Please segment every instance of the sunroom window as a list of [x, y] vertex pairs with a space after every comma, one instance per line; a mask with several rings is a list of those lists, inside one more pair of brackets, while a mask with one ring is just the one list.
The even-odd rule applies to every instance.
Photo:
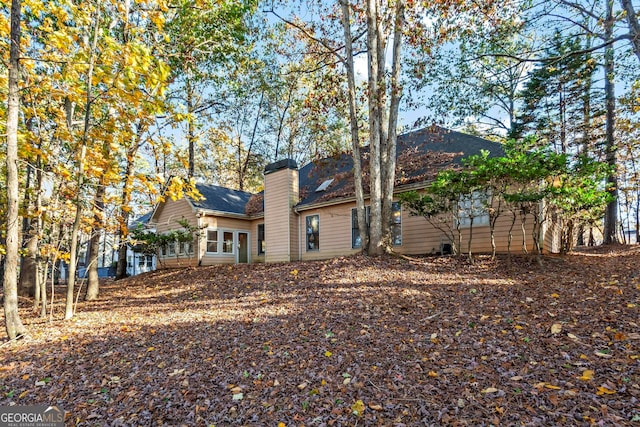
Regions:
[[487, 209], [489, 197], [486, 191], [475, 191], [470, 194], [461, 196], [458, 203], [458, 217], [457, 219], [461, 227], [469, 227], [471, 224], [471, 218], [473, 218], [473, 226], [485, 226], [489, 224], [489, 214]]

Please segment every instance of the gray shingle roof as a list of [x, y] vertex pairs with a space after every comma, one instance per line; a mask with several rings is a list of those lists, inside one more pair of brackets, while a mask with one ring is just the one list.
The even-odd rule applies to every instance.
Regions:
[[[401, 185], [429, 181], [440, 170], [461, 165], [462, 158], [472, 155], [480, 154], [483, 149], [489, 151], [491, 156], [501, 156], [505, 154], [501, 144], [478, 137], [434, 126], [415, 131], [398, 136], [397, 153], [396, 186]], [[332, 157], [318, 160], [307, 164], [299, 170], [300, 206], [353, 196], [353, 162], [350, 154], [344, 153]], [[213, 185], [197, 184], [197, 188], [206, 200], [192, 202], [194, 207], [236, 214], [256, 214], [262, 212], [263, 202], [261, 193], [254, 195], [250, 193]], [[290, 160], [282, 160], [266, 168], [265, 174], [281, 167], [296, 167]], [[368, 147], [364, 147], [362, 152], [364, 170], [368, 162]], [[330, 179], [334, 181], [323, 191], [316, 191], [321, 184]], [[251, 209], [247, 209], [247, 204], [252, 197]], [[364, 179], [364, 185], [368, 188], [368, 179]]]
[[[480, 154], [482, 150], [488, 151], [492, 157], [505, 155], [501, 144], [482, 138], [434, 126], [426, 128], [404, 134], [398, 136], [397, 151], [396, 186], [418, 182], [424, 182], [434, 177], [439, 170], [459, 166], [463, 158], [472, 155]], [[307, 205], [353, 195], [353, 162], [350, 154], [343, 154], [330, 158], [323, 159], [307, 164], [299, 170], [301, 200], [298, 206]], [[336, 178], [325, 191], [315, 191], [325, 180]], [[363, 166], [368, 163], [368, 147], [362, 148]], [[368, 178], [362, 183], [368, 188]]]
[[234, 190], [219, 186], [204, 184], [197, 184], [196, 187], [200, 193], [204, 196], [205, 200], [191, 201], [196, 208], [218, 211], [235, 214], [244, 214], [246, 205], [253, 193], [238, 190]]

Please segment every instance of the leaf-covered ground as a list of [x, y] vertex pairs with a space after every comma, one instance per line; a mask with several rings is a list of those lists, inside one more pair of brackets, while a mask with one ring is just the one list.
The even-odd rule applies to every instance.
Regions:
[[[552, 425], [640, 425], [640, 247], [592, 250], [562, 258], [546, 258], [543, 268], [526, 258], [489, 260], [481, 257], [475, 265], [451, 257], [416, 259], [350, 257], [321, 262], [266, 265], [227, 266], [158, 272], [104, 285], [100, 301], [80, 304], [75, 321], [46, 323], [33, 316], [25, 300], [22, 315], [28, 325], [28, 338], [0, 346], [0, 406], [15, 404], [58, 404], [69, 412], [67, 425], [217, 425], [279, 426]], [[57, 307], [56, 318], [62, 316], [62, 306]]]

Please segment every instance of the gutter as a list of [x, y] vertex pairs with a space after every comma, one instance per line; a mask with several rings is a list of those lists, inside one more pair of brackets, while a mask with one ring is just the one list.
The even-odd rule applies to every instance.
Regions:
[[[299, 215], [303, 211], [326, 207], [329, 206], [337, 205], [356, 201], [355, 195], [346, 197], [332, 199], [326, 201], [316, 202], [308, 204], [299, 204], [293, 207], [294, 212]], [[400, 193], [407, 191], [422, 189], [426, 188], [431, 182], [420, 182], [399, 186], [394, 188], [394, 196]], [[370, 194], [365, 194], [364, 199], [366, 200], [370, 198]]]

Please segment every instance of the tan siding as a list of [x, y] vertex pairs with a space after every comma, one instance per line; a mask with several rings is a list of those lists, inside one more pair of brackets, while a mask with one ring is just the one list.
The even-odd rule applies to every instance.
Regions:
[[544, 252], [555, 253], [559, 253], [561, 249], [561, 239], [562, 227], [561, 223], [559, 219], [553, 216], [550, 217], [543, 225], [543, 241], [542, 243]]
[[[209, 229], [214, 229], [220, 232], [234, 232], [234, 246], [236, 242], [236, 231], [241, 231], [249, 233], [250, 244], [252, 244], [255, 235], [251, 227], [252, 223], [249, 219], [245, 219], [221, 217], [207, 215], [201, 219], [202, 226], [206, 225], [206, 229], [204, 229], [200, 246], [201, 258], [202, 258], [201, 265], [231, 264], [236, 262], [236, 254], [237, 248], [234, 247], [234, 254], [212, 254], [206, 253], [206, 230]], [[253, 261], [253, 257], [250, 253], [250, 260]], [[222, 239], [222, 234], [217, 238]]]
[[266, 255], [266, 262], [276, 262], [289, 261], [295, 258], [293, 247], [297, 246], [297, 236], [290, 234], [296, 231], [295, 218], [291, 208], [298, 200], [298, 170], [282, 169], [265, 175], [265, 216], [265, 238], [267, 242]]
[[265, 259], [264, 255], [258, 255], [258, 224], [264, 224], [264, 219], [260, 218], [251, 222], [251, 263], [264, 263]]
[[167, 231], [182, 228], [177, 221], [183, 219], [187, 219], [191, 225], [197, 225], [197, 219], [193, 210], [189, 202], [185, 198], [174, 201], [169, 200], [159, 206], [153, 219], [153, 223], [157, 224], [156, 229], [159, 234]]
[[290, 260], [300, 260], [299, 243], [299, 220], [298, 215], [293, 212], [292, 207], [298, 203], [299, 189], [298, 171], [295, 171], [295, 176], [293, 176], [290, 182], [290, 192], [288, 213], [290, 226], [290, 232], [289, 236], [290, 240], [289, 244], [290, 250]]
[[[323, 259], [357, 253], [360, 250], [351, 248], [351, 209], [355, 207], [355, 203], [351, 202], [339, 205], [302, 211], [300, 215], [301, 224], [305, 224], [305, 217], [312, 215], [319, 215], [320, 223], [320, 251], [306, 251], [306, 234], [303, 226], [299, 232], [303, 260]], [[410, 255], [432, 254], [440, 251], [441, 243], [449, 243], [449, 239], [444, 232], [430, 225], [425, 218], [412, 216], [407, 209], [402, 208], [402, 245], [394, 246], [394, 250], [399, 253]], [[472, 253], [487, 253], [491, 252], [490, 226], [473, 226]], [[506, 212], [496, 223], [495, 232], [496, 247], [498, 252], [507, 252], [508, 242], [508, 231], [511, 225], [511, 216]], [[512, 232], [511, 253], [521, 252], [522, 236], [519, 217]], [[526, 224], [527, 246], [530, 252], [533, 248], [532, 230], [533, 224], [533, 218], [529, 217]], [[462, 251], [467, 252], [469, 228], [462, 228]]]
[[[184, 219], [191, 225], [197, 226], [198, 220], [188, 200], [183, 198], [175, 201], [170, 199], [159, 205], [152, 220], [156, 225], [156, 233], [161, 234], [173, 230], [181, 229], [182, 228], [178, 221]], [[157, 264], [158, 268], [175, 268], [193, 266], [197, 265], [197, 259], [195, 254], [191, 257], [182, 257], [176, 260], [176, 256], [161, 258]], [[197, 243], [194, 247], [194, 252], [197, 252]]]
[[[324, 259], [339, 256], [347, 255], [360, 252], [351, 248], [351, 209], [355, 207], [355, 203], [349, 203], [339, 205], [305, 211], [300, 213], [300, 223], [302, 224], [299, 231], [301, 252], [302, 260]], [[319, 215], [319, 250], [315, 251], [306, 251], [306, 231], [304, 226], [307, 216]]]

